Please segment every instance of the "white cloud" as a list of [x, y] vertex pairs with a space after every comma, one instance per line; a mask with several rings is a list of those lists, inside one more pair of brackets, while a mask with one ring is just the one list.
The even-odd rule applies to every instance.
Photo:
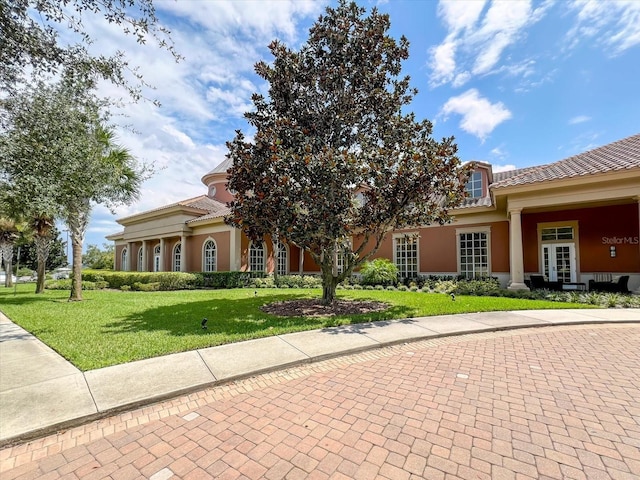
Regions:
[[[430, 84], [435, 87], [450, 82], [457, 88], [470, 80], [472, 75], [485, 75], [499, 71], [498, 66], [506, 50], [525, 36], [528, 28], [542, 18], [553, 2], [548, 0], [536, 8], [532, 7], [530, 0], [515, 1], [493, 0], [486, 9], [486, 1], [473, 1], [467, 2], [452, 0], [441, 0], [438, 6], [438, 14], [448, 30], [444, 42], [430, 48], [429, 52], [430, 58], [429, 65], [431, 69]], [[527, 69], [518, 71], [515, 67], [511, 74], [526, 73]]]
[[[145, 80], [155, 86], [155, 90], [145, 89], [145, 96], [159, 101], [162, 107], [158, 108], [147, 102], [126, 105], [120, 110], [124, 116], [113, 119], [123, 127], [118, 129], [119, 143], [126, 146], [138, 160], [154, 167], [157, 173], [144, 183], [139, 200], [130, 206], [119, 206], [113, 216], [105, 207], [96, 206], [88, 232], [87, 243], [101, 244], [105, 233], [113, 233], [123, 229], [114, 220], [120, 218], [206, 193], [201, 177], [224, 160], [226, 149], [225, 142], [232, 139], [236, 128], [248, 129], [242, 114], [252, 108], [251, 95], [264, 89], [264, 82], [255, 73], [253, 67], [257, 61], [271, 58], [267, 46], [274, 39], [278, 38], [295, 48], [305, 30], [299, 25], [313, 20], [325, 7], [319, 1], [299, 0], [246, 1], [218, 0], [214, 2], [184, 2], [164, 1], [155, 3], [158, 17], [171, 31], [176, 51], [185, 57], [177, 64], [169, 53], [158, 49], [151, 40], [148, 46], [137, 44], [134, 37], [123, 35], [119, 27], [108, 23], [98, 16], [83, 19], [88, 30], [97, 41], [91, 48], [103, 54], [125, 51], [130, 65], [137, 65]], [[127, 99], [126, 94], [108, 82], [101, 85], [101, 94]], [[135, 132], [124, 125], [134, 126]]]
[[576, 24], [567, 34], [570, 48], [575, 46], [586, 38], [595, 38], [600, 45], [613, 55], [617, 55], [632, 47], [640, 45], [640, 2], [636, 0], [599, 1], [595, 0], [573, 0], [569, 6], [569, 10], [576, 14]]
[[490, 152], [492, 156], [499, 159], [503, 159], [507, 157], [508, 153], [504, 150], [504, 146], [501, 145], [492, 149]]
[[473, 33], [471, 37], [472, 42], [480, 49], [480, 53], [476, 58], [473, 69], [474, 74], [483, 74], [489, 72], [498, 62], [504, 49], [517, 40], [522, 30], [531, 22], [532, 12], [530, 2], [526, 1], [510, 2], [498, 2], [494, 1], [488, 11], [480, 29]]
[[458, 96], [450, 98], [442, 108], [441, 113], [445, 118], [451, 114], [458, 114], [462, 116], [460, 127], [465, 131], [483, 140], [501, 123], [509, 119], [512, 115], [502, 102], [492, 104], [490, 101], [480, 95], [477, 89], [471, 89]]
[[438, 6], [438, 16], [442, 18], [448, 26], [450, 31], [454, 34], [466, 29], [471, 29], [476, 23], [480, 15], [486, 4], [486, 0], [458, 0], [454, 1], [441, 1]]
[[434, 84], [441, 84], [451, 81], [456, 68], [455, 57], [456, 42], [452, 41], [446, 41], [441, 44], [432, 48], [430, 52], [432, 57], [431, 64], [430, 64], [432, 71], [431, 82]]
[[574, 117], [570, 119], [568, 123], [572, 125], [583, 123], [591, 120], [591, 117], [583, 115], [579, 115]]

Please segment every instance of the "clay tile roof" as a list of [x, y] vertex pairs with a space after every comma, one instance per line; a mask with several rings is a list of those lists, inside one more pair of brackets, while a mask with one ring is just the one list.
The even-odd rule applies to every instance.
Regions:
[[484, 197], [478, 197], [474, 198], [468, 197], [464, 199], [462, 204], [459, 208], [483, 207], [492, 207], [492, 201], [490, 196], [486, 196]]
[[[215, 213], [214, 217], [226, 215], [228, 212], [226, 205], [205, 195], [200, 195], [200, 196], [180, 201], [149, 210], [119, 219], [119, 221], [124, 221], [138, 216], [138, 215], [156, 212], [160, 212], [179, 206], [194, 208], [202, 211], [203, 216]], [[197, 218], [203, 218], [201, 216]]]
[[231, 159], [227, 158], [213, 169], [206, 174], [205, 173], [205, 177], [209, 175], [220, 173], [226, 173], [228, 169], [232, 167], [233, 163]]
[[602, 173], [640, 168], [640, 133], [626, 138], [565, 159], [554, 163], [494, 174], [494, 182], [491, 186], [492, 189], [497, 188], [530, 184], [546, 181], [564, 179]]
[[185, 222], [188, 223], [218, 218], [225, 216], [230, 212], [229, 208], [224, 204], [216, 200], [210, 199], [209, 197], [205, 197], [208, 201], [208, 205], [206, 209], [209, 212], [204, 215], [192, 219]]

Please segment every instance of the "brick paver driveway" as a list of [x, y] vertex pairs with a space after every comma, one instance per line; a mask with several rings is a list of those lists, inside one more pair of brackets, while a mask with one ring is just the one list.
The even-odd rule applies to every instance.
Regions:
[[452, 337], [390, 347], [251, 378], [103, 420], [0, 452], [0, 477], [4, 480], [16, 478], [154, 478], [245, 478], [454, 479], [594, 478], [640, 479], [640, 324], [620, 325], [550, 327]]

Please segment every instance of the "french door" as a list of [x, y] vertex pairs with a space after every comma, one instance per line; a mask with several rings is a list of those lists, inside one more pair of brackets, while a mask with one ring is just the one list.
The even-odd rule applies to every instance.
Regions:
[[543, 272], [550, 281], [557, 281], [565, 283], [577, 282], [575, 245], [572, 243], [550, 243], [542, 245], [542, 252]]

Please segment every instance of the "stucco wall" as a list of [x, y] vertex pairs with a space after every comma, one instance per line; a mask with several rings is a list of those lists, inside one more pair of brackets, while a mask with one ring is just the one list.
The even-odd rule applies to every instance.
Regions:
[[209, 239], [213, 239], [216, 243], [217, 255], [217, 271], [227, 271], [231, 270], [230, 265], [230, 238], [231, 236], [229, 231], [194, 235], [187, 238], [187, 271], [203, 271], [203, 247], [205, 242]]
[[[524, 259], [525, 271], [529, 273], [538, 272], [540, 268], [539, 263], [540, 248], [537, 229], [538, 223], [578, 221], [578, 267], [580, 272], [640, 273], [639, 216], [637, 204], [625, 204], [572, 210], [527, 214], [522, 215]], [[610, 257], [610, 242], [616, 242], [616, 258]]]

